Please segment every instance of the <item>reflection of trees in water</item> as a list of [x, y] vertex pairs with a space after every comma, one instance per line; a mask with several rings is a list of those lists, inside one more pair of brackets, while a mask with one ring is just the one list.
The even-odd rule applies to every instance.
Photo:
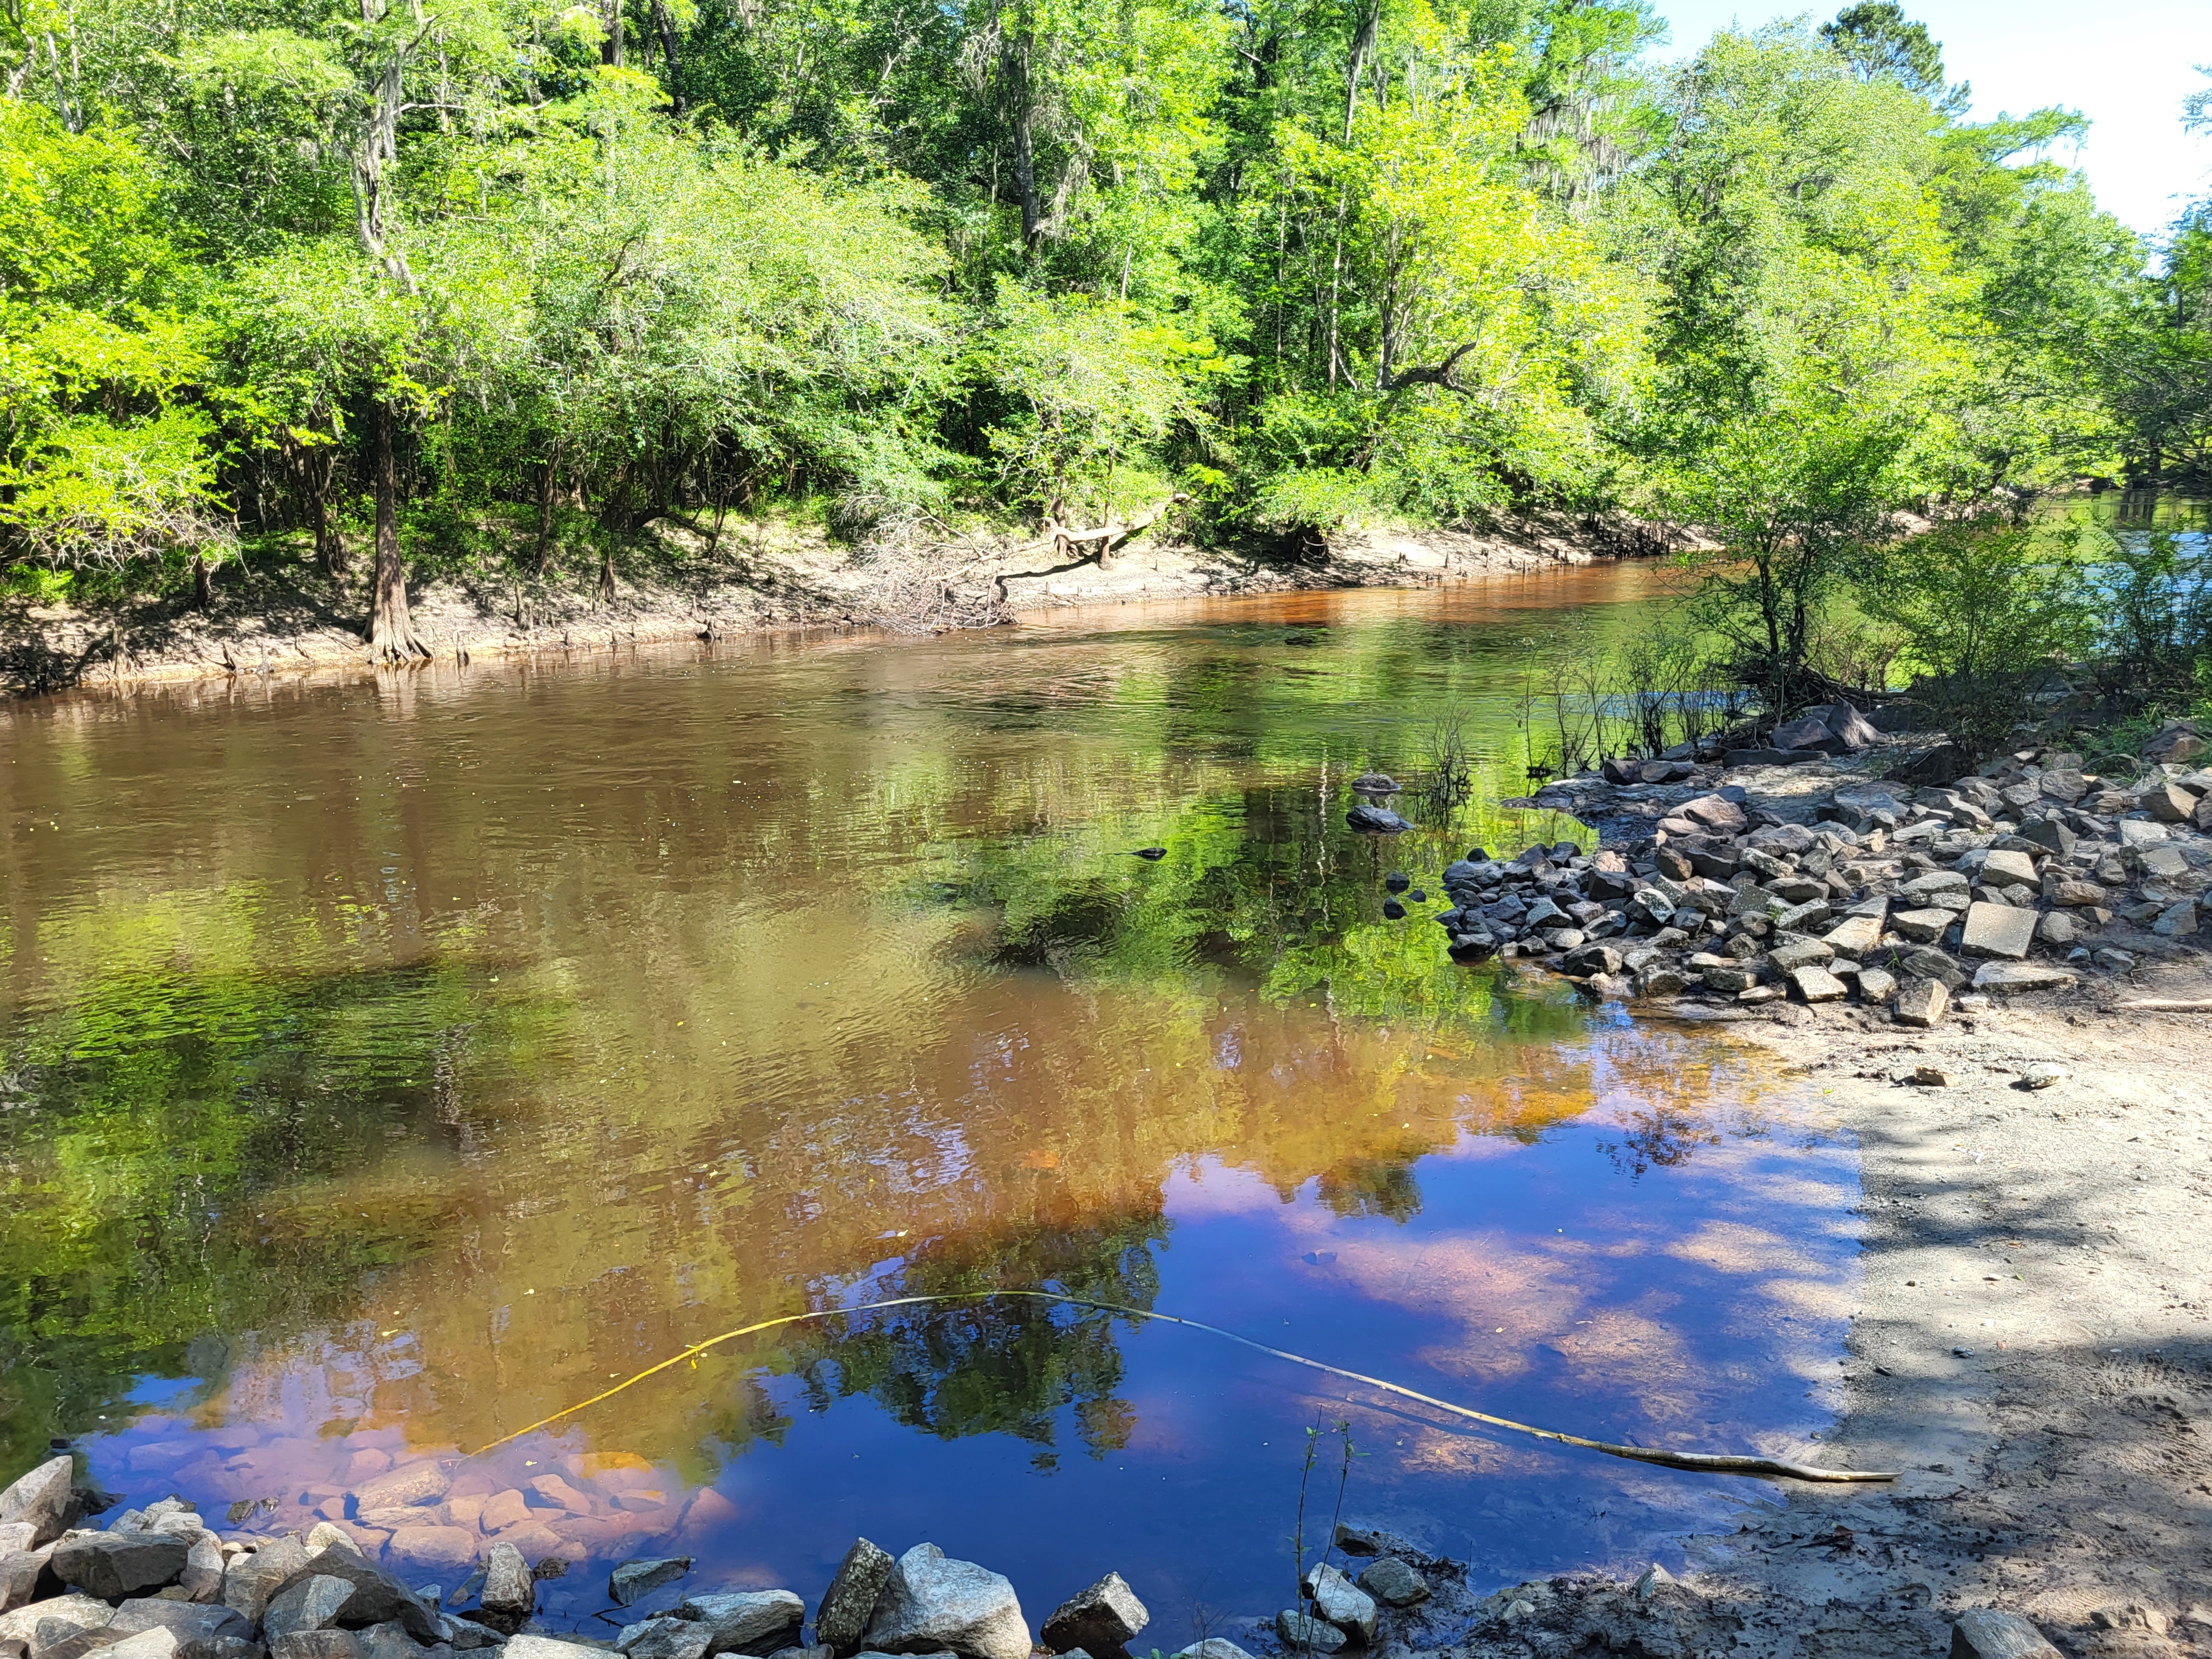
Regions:
[[1653, 1109], [1632, 1111], [1624, 1115], [1624, 1132], [1618, 1140], [1600, 1139], [1597, 1148], [1632, 1182], [1650, 1169], [1672, 1167], [1686, 1164], [1698, 1147], [1720, 1145], [1723, 1136], [1705, 1116], [1680, 1107], [1662, 1106]]
[[1318, 1181], [1318, 1198], [1334, 1213], [1342, 1218], [1379, 1217], [1400, 1222], [1408, 1221], [1421, 1212], [1421, 1193], [1413, 1171], [1412, 1158], [1385, 1158], [1350, 1163], [1323, 1172]]
[[[812, 1409], [824, 1412], [836, 1398], [866, 1395], [903, 1425], [948, 1439], [988, 1433], [1006, 1433], [1037, 1446], [1040, 1468], [1054, 1465], [1060, 1414], [1071, 1414], [1078, 1443], [1094, 1458], [1124, 1447], [1136, 1423], [1133, 1407], [1115, 1396], [1125, 1373], [1116, 1328], [1138, 1322], [1104, 1313], [1025, 1297], [882, 1310], [858, 1316], [793, 1344], [789, 1357]], [[1039, 1228], [982, 1245], [951, 1243], [920, 1253], [899, 1276], [872, 1285], [870, 1299], [1010, 1287], [1047, 1289], [1150, 1310], [1159, 1291], [1155, 1249], [1165, 1243], [1170, 1223], [1156, 1211]]]
[[100, 976], [62, 1012], [21, 1022], [6, 1036], [15, 1096], [0, 1118], [0, 1202], [12, 1219], [0, 1238], [0, 1468], [24, 1467], [53, 1432], [74, 1433], [132, 1411], [127, 1397], [143, 1374], [218, 1381], [235, 1357], [208, 1332], [277, 1337], [352, 1314], [362, 1280], [419, 1249], [436, 1198], [398, 1194], [369, 1208], [339, 1201], [346, 1178], [380, 1162], [395, 1140], [457, 1147], [471, 1132], [455, 1108], [453, 1073], [487, 1047], [532, 1042], [542, 1010], [513, 1005], [486, 1012], [466, 970], [432, 967], [303, 979], [257, 972], [236, 960], [196, 975], [120, 973]]

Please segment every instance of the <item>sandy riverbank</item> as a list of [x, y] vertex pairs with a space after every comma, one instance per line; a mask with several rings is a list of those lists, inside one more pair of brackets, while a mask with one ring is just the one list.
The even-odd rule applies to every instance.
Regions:
[[[1829, 1437], [1765, 1452], [1828, 1467], [1896, 1469], [1894, 1483], [1856, 1487], [1750, 1482], [1739, 1530], [1691, 1543], [1692, 1571], [1676, 1583], [1561, 1578], [1491, 1597], [1455, 1655], [1561, 1655], [1587, 1650], [1665, 1655], [1889, 1656], [1949, 1652], [1958, 1616], [1986, 1607], [2027, 1616], [2063, 1652], [2087, 1656], [2212, 1652], [2212, 1258], [2204, 1247], [2212, 1191], [2212, 1012], [2161, 1011], [2145, 1003], [2212, 1005], [2212, 969], [2202, 951], [2175, 948], [2124, 973], [2087, 974], [2072, 988], [1975, 1006], [1932, 1030], [1914, 1030], [1863, 1004], [1630, 1002], [1638, 1018], [1719, 1023], [1820, 1090], [1860, 1140], [1864, 1182], [1863, 1291], [1843, 1363], [1847, 1409]], [[1749, 774], [1753, 802], [1778, 808], [1838, 781], [1825, 767]], [[2063, 1074], [2033, 1087], [2025, 1073], [2039, 1064]]]
[[[560, 569], [546, 579], [417, 578], [410, 595], [416, 630], [439, 660], [613, 650], [659, 642], [793, 630], [878, 629], [912, 634], [1073, 606], [1368, 586], [1419, 586], [1473, 581], [1595, 562], [1627, 548], [1632, 526], [1530, 519], [1482, 532], [1364, 531], [1340, 537], [1308, 558], [1141, 538], [1108, 562], [1055, 561], [1048, 548], [1012, 540], [869, 556], [789, 526], [728, 526], [717, 543], [672, 527], [662, 560], [623, 570], [611, 604], [597, 597], [594, 567]], [[205, 612], [167, 601], [94, 611], [0, 599], [0, 689], [30, 694], [81, 685], [126, 685], [234, 675], [370, 674], [362, 631], [366, 601], [358, 586], [341, 589], [297, 558], [226, 568]]]

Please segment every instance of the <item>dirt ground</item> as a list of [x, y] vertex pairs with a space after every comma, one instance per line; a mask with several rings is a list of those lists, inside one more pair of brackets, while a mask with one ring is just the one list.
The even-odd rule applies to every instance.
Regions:
[[[1832, 1094], [1863, 1149], [1864, 1295], [1848, 1338], [1844, 1417], [1830, 1436], [1781, 1454], [1828, 1467], [1896, 1469], [1893, 1485], [1768, 1486], [1732, 1535], [1693, 1540], [1688, 1577], [1645, 1589], [1599, 1579], [1557, 1579], [1489, 1598], [1453, 1654], [1552, 1656], [1595, 1650], [1656, 1655], [1894, 1656], [1949, 1652], [1955, 1615], [1981, 1606], [2027, 1614], [2063, 1651], [2087, 1656], [2212, 1652], [2212, 1253], [2205, 1246], [2212, 1179], [2212, 1012], [2160, 1012], [2126, 1006], [2148, 999], [2212, 1001], [2212, 975], [2188, 964], [2164, 966], [1908, 1033], [1875, 1010], [1773, 1006], [1734, 1028]], [[2021, 1079], [2032, 1063], [2053, 1062], [2068, 1075], [2039, 1089]], [[1948, 1074], [1948, 1083], [1903, 1082], [1924, 1066]]]

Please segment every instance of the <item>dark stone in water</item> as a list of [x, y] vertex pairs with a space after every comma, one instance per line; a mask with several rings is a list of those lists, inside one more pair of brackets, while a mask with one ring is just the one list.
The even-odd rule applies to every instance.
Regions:
[[1404, 893], [1411, 884], [1409, 877], [1405, 872], [1398, 871], [1389, 873], [1384, 879], [1385, 888], [1391, 893]]
[[1403, 904], [1393, 897], [1385, 901], [1382, 907], [1382, 914], [1387, 919], [1395, 921], [1403, 919], [1407, 913]]
[[1410, 900], [1415, 902], [1427, 902], [1427, 897], [1425, 889], [1414, 888], [1407, 896]]
[[1151, 847], [1134, 850], [1131, 855], [1151, 861], [1156, 861], [1166, 856], [1167, 848], [1159, 847]]
[[1040, 1632], [1044, 1647], [1059, 1655], [1079, 1649], [1095, 1659], [1104, 1659], [1125, 1652], [1127, 1643], [1149, 1625], [1149, 1612], [1119, 1574], [1111, 1572], [1063, 1604], [1046, 1620]]
[[635, 1559], [617, 1565], [610, 1577], [610, 1595], [618, 1606], [628, 1607], [645, 1595], [682, 1577], [693, 1565], [690, 1558]]
[[1370, 833], [1395, 835], [1409, 830], [1413, 826], [1395, 812], [1364, 801], [1353, 805], [1346, 813], [1346, 823], [1355, 830]]

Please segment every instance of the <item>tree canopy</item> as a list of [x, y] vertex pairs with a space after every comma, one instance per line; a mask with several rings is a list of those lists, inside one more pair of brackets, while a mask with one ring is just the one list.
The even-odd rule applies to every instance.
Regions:
[[378, 653], [410, 655], [404, 567], [416, 523], [471, 521], [522, 571], [582, 551], [611, 592], [615, 553], [663, 521], [729, 510], [816, 514], [849, 542], [918, 522], [1072, 525], [1178, 501], [1198, 537], [1306, 538], [1356, 518], [1436, 526], [1537, 507], [1674, 514], [1813, 563], [1897, 509], [1975, 512], [2087, 476], [2212, 468], [2212, 209], [2200, 208], [2153, 251], [2111, 218], [2051, 150], [2083, 131], [2063, 109], [1974, 124], [1929, 33], [1889, 0], [1715, 39], [1679, 65], [1646, 56], [1664, 32], [1644, 0], [985, 0], [957, 8], [888, 0], [367, 0], [336, 8], [296, 0], [24, 0], [0, 27], [0, 560], [9, 568], [198, 569], [257, 539], [293, 545], [341, 581], [368, 543]]

